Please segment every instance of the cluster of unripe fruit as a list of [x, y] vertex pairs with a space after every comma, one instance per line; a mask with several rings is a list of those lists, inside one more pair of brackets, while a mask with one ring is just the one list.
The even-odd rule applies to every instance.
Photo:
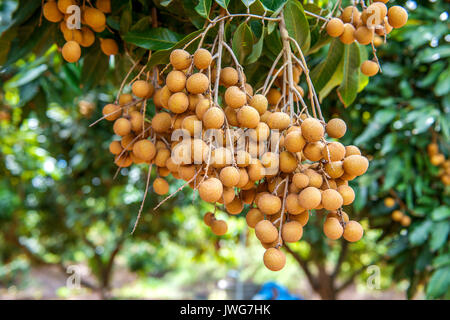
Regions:
[[439, 174], [439, 176], [441, 180], [444, 185], [449, 186], [450, 184], [450, 160], [446, 158], [444, 154], [439, 152], [439, 147], [437, 143], [433, 142], [427, 146], [427, 152], [431, 163], [432, 165], [440, 167]]
[[[374, 0], [372, 4], [359, 10], [357, 6], [349, 6], [344, 9], [339, 17], [332, 18], [327, 22], [326, 29], [329, 36], [339, 38], [342, 43], [346, 44], [350, 44], [356, 41], [360, 44], [365, 45], [369, 45], [375, 41], [376, 35], [384, 37], [391, 32], [393, 28], [400, 28], [404, 26], [408, 19], [408, 13], [402, 6], [392, 6], [388, 9], [386, 3], [390, 0]], [[373, 76], [378, 73], [379, 69], [378, 62], [371, 60], [367, 60], [362, 63], [361, 68], [361, 72], [367, 76]]]
[[[256, 236], [266, 250], [264, 260], [266, 267], [274, 271], [282, 269], [285, 263], [285, 255], [280, 249], [282, 242], [296, 242], [302, 238], [303, 230], [309, 219], [309, 211], [323, 209], [329, 212], [323, 226], [323, 231], [328, 238], [335, 240], [344, 237], [347, 241], [356, 242], [363, 236], [363, 229], [358, 222], [349, 220], [348, 215], [342, 210], [342, 206], [352, 204], [356, 195], [347, 182], [365, 173], [370, 164], [355, 145], [345, 146], [336, 140], [344, 136], [347, 126], [343, 120], [336, 118], [326, 123], [303, 113], [293, 119], [289, 116], [292, 105], [281, 111], [280, 100], [287, 100], [282, 93], [289, 91], [272, 88], [266, 94], [254, 93], [252, 86], [248, 84], [244, 73], [232, 67], [225, 67], [218, 71], [208, 50], [199, 48], [193, 55], [183, 49], [175, 49], [170, 56], [170, 63], [173, 68], [167, 75], [164, 82], [153, 85], [140, 79], [132, 84], [132, 94], [122, 94], [117, 104], [109, 104], [104, 107], [103, 114], [106, 119], [114, 122], [114, 133], [122, 138], [111, 143], [110, 150], [115, 156], [115, 162], [120, 168], [142, 163], [156, 165], [158, 175], [153, 184], [154, 191], [160, 195], [168, 194], [169, 186], [164, 178], [171, 174], [174, 178], [184, 180], [206, 202], [223, 204], [226, 212], [232, 215], [239, 215], [247, 204], [250, 208], [246, 216], [248, 226], [255, 229]], [[228, 228], [225, 220], [218, 220], [209, 211], [204, 217], [204, 221], [217, 236], [225, 234]], [[156, 112], [151, 120], [146, 120], [142, 106], [144, 100], [153, 98]], [[299, 66], [294, 66], [294, 82], [298, 83], [301, 73]], [[220, 99], [215, 100], [212, 86], [221, 89]], [[277, 87], [284, 86], [283, 81], [275, 81]], [[300, 85], [296, 87], [303, 94]]]
[[[111, 12], [111, 0], [96, 0], [96, 8], [84, 5], [80, 8], [81, 14], [80, 29], [76, 29], [76, 15], [72, 16], [74, 12], [69, 10], [71, 6], [78, 6], [78, 0], [49, 0], [44, 4], [42, 9], [43, 15], [48, 21], [55, 23], [59, 23], [59, 28], [63, 35], [66, 42], [62, 48], [62, 56], [68, 62], [73, 63], [78, 61], [81, 56], [81, 47], [89, 47], [93, 45], [96, 38], [95, 33], [99, 33], [104, 31], [106, 27], [106, 14]], [[100, 43], [102, 52], [107, 55], [116, 55], [119, 49], [117, 42], [113, 39], [104, 38], [100, 38]]]
[[[399, 223], [404, 227], [408, 227], [411, 223], [411, 218], [402, 211], [397, 209], [392, 212], [391, 216], [392, 220]], [[396, 202], [394, 198], [388, 197], [384, 199], [384, 205], [388, 208], [394, 208], [396, 204]]]

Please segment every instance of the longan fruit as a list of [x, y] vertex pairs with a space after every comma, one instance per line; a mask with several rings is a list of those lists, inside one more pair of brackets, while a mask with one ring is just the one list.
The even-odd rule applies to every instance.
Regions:
[[133, 98], [131, 94], [121, 94], [119, 98], [119, 105], [124, 106], [122, 105], [126, 105], [132, 102], [133, 100]]
[[97, 0], [96, 3], [96, 7], [100, 10], [105, 13], [111, 13], [111, 0]]
[[109, 121], [113, 121], [121, 117], [121, 113], [122, 114], [120, 106], [113, 104], [108, 104], [103, 107], [102, 112], [103, 116], [105, 116], [105, 119]]
[[427, 151], [430, 156], [435, 155], [439, 153], [439, 147], [437, 143], [430, 143], [427, 147]]
[[222, 203], [226, 205], [230, 203], [234, 200], [236, 195], [235, 194], [235, 189], [233, 188], [224, 188], [223, 194], [221, 199], [219, 199], [218, 203]]
[[388, 20], [390, 25], [394, 28], [400, 28], [404, 26], [407, 22], [408, 18], [408, 14], [406, 10], [403, 7], [399, 6], [393, 6], [389, 8], [388, 13]]
[[120, 154], [123, 150], [120, 141], [115, 140], [117, 141], [112, 141], [109, 146], [109, 150], [112, 154], [116, 155]]
[[255, 161], [249, 165], [248, 169], [248, 173], [250, 180], [254, 181], [258, 181], [264, 178], [266, 172], [264, 167], [262, 164], [260, 160], [255, 159]]
[[211, 53], [208, 50], [201, 48], [195, 51], [193, 58], [195, 67], [201, 70], [201, 69], [205, 69], [209, 67], [210, 66], [212, 61], [212, 57]]
[[278, 153], [271, 152], [267, 152], [262, 155], [261, 160], [260, 160], [262, 165], [266, 168], [268, 168], [276, 170], [276, 174], [278, 172], [279, 164], [279, 157]]
[[225, 117], [224, 113], [221, 108], [216, 107], [212, 107], [207, 110], [203, 115], [202, 120], [204, 125], [206, 129], [217, 129], [221, 128], [224, 123], [225, 119]]
[[395, 206], [396, 202], [395, 199], [391, 198], [392, 197], [388, 197], [384, 199], [384, 204], [387, 208], [391, 208]]
[[324, 165], [325, 172], [333, 179], [341, 178], [344, 174], [345, 172], [344, 168], [343, 163], [342, 161], [335, 161], [333, 162], [329, 162]]
[[268, 193], [263, 195], [258, 199], [258, 200], [257, 204], [262, 213], [269, 215], [272, 215], [280, 211], [281, 207], [281, 202], [280, 198], [274, 195]]
[[259, 122], [254, 130], [250, 130], [250, 139], [253, 139], [251, 140], [261, 142], [263, 141], [267, 141], [270, 135], [270, 129], [266, 123], [260, 122]]
[[246, 220], [247, 224], [250, 228], [255, 228], [256, 224], [261, 221], [264, 220], [264, 215], [260, 210], [256, 208], [253, 208], [249, 210], [246, 216]]
[[400, 222], [403, 227], [408, 227], [411, 223], [411, 218], [409, 216], [405, 215], [404, 215], [401, 220]]
[[355, 193], [353, 189], [349, 186], [345, 185], [342, 185], [338, 187], [337, 190], [339, 192], [342, 197], [343, 201], [343, 205], [347, 205], [352, 204], [355, 198]]
[[355, 39], [354, 35], [355, 31], [355, 27], [351, 24], [349, 23], [345, 23], [344, 26], [344, 31], [339, 38], [341, 42], [345, 44], [349, 44], [353, 43]]
[[287, 150], [294, 153], [302, 151], [306, 144], [306, 141], [303, 136], [301, 132], [301, 130], [297, 130], [291, 132], [286, 135], [285, 139], [284, 144]]
[[336, 210], [342, 206], [343, 204], [343, 199], [340, 193], [337, 191], [333, 189], [328, 189], [322, 192], [322, 203], [323, 207], [327, 210]]
[[213, 203], [218, 201], [222, 196], [223, 190], [223, 186], [220, 180], [212, 177], [207, 179], [201, 183], [198, 189], [201, 199], [207, 202]]
[[169, 73], [166, 78], [166, 84], [169, 90], [173, 93], [182, 91], [185, 87], [187, 79], [185, 74], [182, 71], [174, 70], [170, 72]]
[[184, 112], [188, 109], [189, 105], [189, 99], [187, 95], [185, 93], [181, 92], [177, 92], [173, 94], [169, 97], [168, 104], [168, 109], [174, 113], [179, 114]]
[[325, 147], [324, 143], [320, 141], [317, 142], [307, 143], [303, 150], [303, 154], [305, 158], [311, 161], [316, 162], [322, 159], [322, 152]]
[[255, 108], [252, 107], [247, 105], [242, 106], [237, 113], [237, 118], [240, 125], [240, 127], [253, 129], [257, 127], [260, 121], [260, 116], [258, 112]]
[[327, 218], [323, 226], [323, 231], [326, 237], [332, 240], [336, 240], [340, 238], [343, 234], [344, 230], [340, 223], [338, 219], [333, 217], [329, 217], [331, 218]]
[[329, 212], [326, 218], [328, 218], [327, 219], [332, 217], [337, 219], [337, 220], [341, 221], [341, 217], [344, 222], [348, 222], [349, 221], [349, 217], [347, 213], [341, 210], [341, 215], [340, 217], [337, 211], [333, 211]]
[[364, 174], [367, 170], [369, 166], [369, 162], [367, 158], [359, 155], [353, 155], [346, 157], [343, 162], [343, 167], [345, 172], [350, 175], [355, 176], [360, 176]]
[[154, 161], [155, 165], [156, 165], [159, 167], [164, 167], [167, 160], [168, 159], [169, 159], [171, 155], [171, 151], [169, 149], [165, 148], [162, 148], [157, 150], [156, 155]]
[[325, 129], [329, 137], [338, 139], [344, 136], [346, 132], [347, 128], [346, 124], [343, 120], [338, 118], [334, 118], [329, 121], [328, 122], [325, 127]]
[[346, 151], [345, 157], [348, 157], [352, 155], [361, 155], [359, 148], [353, 145], [349, 145], [345, 147]]
[[240, 178], [238, 185], [235, 187], [240, 188], [241, 188], [245, 186], [249, 181], [249, 177], [246, 169], [244, 168], [239, 168]]
[[291, 221], [286, 223], [282, 226], [282, 233], [281, 231], [282, 238], [284, 242], [295, 242], [299, 241], [302, 237], [303, 233], [303, 227], [299, 222], [295, 221]]
[[347, 6], [343, 11], [340, 18], [341, 18], [343, 22], [348, 23], [358, 24], [358, 21], [359, 23], [361, 13], [359, 11], [356, 6]]
[[323, 138], [324, 134], [324, 128], [320, 121], [314, 118], [307, 118], [302, 122], [301, 127], [302, 134], [306, 141], [311, 142], [316, 142]]
[[220, 172], [220, 179], [223, 185], [227, 187], [235, 187], [239, 182], [240, 176], [239, 171], [237, 168], [230, 166], [226, 167], [224, 167]]
[[249, 105], [256, 109], [260, 115], [262, 115], [267, 111], [268, 105], [268, 101], [266, 97], [264, 95], [260, 94], [255, 94], [251, 99]]
[[391, 219], [397, 222], [400, 222], [404, 216], [403, 212], [399, 210], [394, 210], [392, 213], [391, 217], [393, 218]]
[[122, 155], [120, 158], [118, 154], [118, 156], [116, 156], [114, 162], [117, 166], [122, 168], [131, 166], [131, 165], [133, 162], [130, 156], [126, 155]]
[[113, 126], [113, 130], [116, 135], [123, 136], [128, 135], [131, 131], [131, 124], [129, 120], [125, 118], [120, 118], [115, 121]]
[[432, 156], [431, 156], [430, 160], [431, 164], [435, 166], [439, 166], [445, 162], [445, 156], [442, 154], [436, 154]]
[[51, 22], [55, 23], [60, 21], [63, 20], [64, 16], [59, 10], [56, 2], [54, 1], [49, 1], [44, 4], [43, 9], [43, 14], [46, 19]]
[[230, 126], [239, 126], [239, 123], [237, 118], [237, 114], [236, 110], [228, 106], [224, 109], [225, 115]]
[[205, 74], [201, 73], [194, 73], [187, 79], [186, 84], [186, 88], [190, 94], [202, 94], [208, 89], [209, 85], [209, 80], [207, 76]]
[[291, 124], [291, 120], [288, 114], [287, 114], [283, 112], [273, 112], [269, 117], [267, 121], [268, 126], [272, 129], [281, 130], [283, 130], [287, 128]]
[[193, 115], [184, 117], [181, 123], [181, 128], [185, 129], [191, 136], [194, 136], [196, 134], [196, 130], [198, 132], [200, 132], [201, 128], [201, 124], [199, 120], [196, 115]]
[[169, 114], [165, 112], [156, 113], [151, 122], [152, 129], [157, 133], [163, 133], [168, 132], [172, 124], [172, 120], [170, 114]]
[[179, 176], [184, 180], [187, 181], [191, 180], [195, 175], [196, 174], [196, 170], [195, 166], [191, 165], [181, 165], [180, 167], [179, 165], [178, 172]]
[[236, 109], [241, 107], [245, 105], [247, 101], [246, 93], [236, 86], [231, 86], [226, 89], [224, 96], [225, 101], [226, 105], [232, 108]]
[[305, 211], [305, 209], [300, 206], [298, 199], [298, 195], [293, 193], [291, 193], [286, 197], [286, 201], [285, 203], [287, 212], [292, 215], [297, 215]]
[[84, 47], [90, 47], [95, 41], [95, 35], [89, 28], [85, 27], [84, 26], [81, 30], [82, 35], [82, 39], [80, 43], [79, 44]]
[[374, 30], [369, 28], [365, 26], [359, 26], [354, 33], [354, 36], [355, 38], [358, 42], [359, 43], [363, 45], [367, 45], [371, 43], [374, 37]]
[[72, 0], [58, 0], [57, 3], [59, 11], [64, 14], [67, 14], [67, 8], [72, 5], [76, 5], [77, 4], [76, 1]]
[[362, 237], [364, 232], [362, 226], [356, 221], [352, 220], [345, 224], [345, 226], [343, 234], [344, 239], [345, 239], [350, 242], [354, 242], [359, 241]]
[[237, 84], [239, 80], [239, 76], [237, 70], [231, 67], [224, 67], [220, 72], [220, 82], [226, 87], [228, 87], [233, 86]]
[[238, 150], [235, 157], [236, 163], [238, 166], [239, 167], [246, 167], [250, 165], [252, 159], [250, 155], [247, 151], [243, 150]]
[[272, 271], [278, 271], [284, 268], [286, 262], [286, 258], [284, 253], [280, 250], [275, 248], [268, 248], [265, 252], [263, 258], [264, 263], [267, 268]]
[[255, 226], [255, 234], [256, 236], [261, 242], [266, 243], [270, 243], [274, 241], [278, 238], [278, 234], [277, 229], [270, 221], [266, 220], [263, 220], [258, 222]]
[[235, 197], [231, 202], [225, 205], [225, 208], [228, 213], [232, 215], [237, 215], [241, 213], [244, 207], [244, 205], [241, 199], [237, 197]]
[[227, 223], [223, 220], [214, 220], [211, 225], [211, 229], [214, 234], [218, 236], [221, 236], [226, 234], [228, 229]]
[[159, 177], [155, 179], [153, 183], [153, 190], [159, 195], [164, 195], [168, 193], [169, 191], [169, 185], [167, 181], [164, 179]]
[[75, 41], [69, 41], [64, 44], [64, 45], [62, 49], [62, 53], [63, 57], [67, 62], [72, 63], [76, 62], [80, 59], [81, 53], [81, 49], [79, 44]]
[[171, 95], [171, 93], [167, 86], [166, 85], [161, 88], [156, 90], [153, 99], [154, 103], [156, 107], [162, 107], [167, 108], [168, 101]]
[[144, 118], [142, 114], [138, 111], [131, 111], [129, 114], [132, 132], [133, 131], [137, 133], [143, 130], [143, 122]]
[[382, 37], [390, 33], [393, 29], [393, 27], [389, 24], [388, 19], [386, 16], [383, 20], [382, 28], [379, 28], [379, 27], [375, 29], [376, 34]]
[[208, 212], [204, 215], [203, 220], [206, 225], [211, 227], [213, 222], [214, 222], [215, 218], [214, 214], [212, 212]]
[[[189, 111], [195, 111], [199, 101], [200, 101], [206, 98], [201, 94], [189, 94]], [[205, 100], [209, 101], [209, 99], [207, 99]]]
[[345, 148], [343, 144], [334, 141], [325, 146], [322, 150], [322, 156], [325, 160], [330, 161], [338, 161], [342, 160], [345, 156]]
[[309, 212], [307, 211], [303, 211], [303, 212], [297, 215], [290, 215], [289, 218], [292, 221], [296, 221], [300, 223], [303, 227], [308, 223], [309, 217]]
[[182, 49], [176, 49], [171, 52], [169, 59], [170, 60], [170, 64], [177, 70], [184, 70], [188, 68], [191, 64], [192, 60], [191, 55], [186, 51]]
[[293, 172], [297, 168], [298, 164], [296, 156], [292, 153], [288, 151], [282, 151], [280, 155], [280, 170], [285, 173], [289, 173]]
[[360, 69], [363, 74], [370, 77], [375, 75], [378, 73], [379, 69], [378, 64], [375, 62], [370, 60], [366, 60], [361, 64], [361, 68]]
[[299, 189], [301, 189], [306, 188], [309, 184], [310, 181], [309, 176], [303, 173], [295, 173], [292, 179], [293, 184]]
[[141, 80], [136, 80], [132, 85], [132, 91], [135, 96], [139, 98], [148, 98], [151, 94], [153, 90], [153, 86], [149, 83], [147, 81]]
[[84, 20], [87, 25], [93, 28], [99, 28], [105, 25], [106, 25], [106, 19], [105, 14], [101, 11], [95, 8], [90, 7], [86, 7], [83, 13]]
[[322, 199], [322, 195], [319, 189], [314, 187], [308, 187], [303, 190], [300, 193], [298, 197], [299, 199], [299, 205], [306, 210], [309, 210], [314, 209], [320, 205]]
[[232, 163], [232, 154], [230, 150], [224, 147], [219, 147], [221, 148], [214, 149], [211, 154], [211, 164], [214, 168], [218, 168], [219, 169], [224, 167]]
[[329, 36], [333, 37], [337, 37], [341, 36], [344, 31], [344, 24], [341, 19], [337, 18], [333, 18], [329, 20], [326, 27], [326, 30]]
[[113, 39], [105, 38], [107, 39], [100, 39], [101, 47], [102, 52], [106, 55], [112, 56], [110, 55], [115, 55], [118, 53], [119, 49], [117, 42]]
[[253, 203], [255, 199], [256, 193], [256, 188], [252, 188], [252, 189], [245, 190], [241, 190], [240, 197], [244, 204], [249, 204], [249, 205]]

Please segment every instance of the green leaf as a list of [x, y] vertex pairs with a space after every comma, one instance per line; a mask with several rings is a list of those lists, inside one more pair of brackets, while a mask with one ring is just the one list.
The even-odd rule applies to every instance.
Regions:
[[132, 19], [133, 21], [132, 14], [132, 10], [131, 6], [132, 5], [128, 6], [126, 10], [124, 10], [121, 16], [120, 21], [120, 32], [121, 34], [125, 34], [129, 31], [132, 24]]
[[431, 299], [435, 299], [440, 297], [446, 293], [450, 290], [450, 265], [439, 269], [434, 272], [427, 286], [426, 292], [427, 298]]
[[180, 39], [180, 35], [166, 28], [154, 28], [146, 31], [132, 31], [127, 33], [124, 38], [125, 41], [140, 47], [150, 50], [162, 50], [170, 48], [174, 46]]
[[[302, 7], [299, 2], [293, 0], [289, 0], [286, 4], [283, 11], [286, 27], [290, 36], [297, 41], [303, 52], [307, 52], [310, 47], [311, 38], [308, 20], [305, 15]], [[294, 48], [295, 52], [296, 50], [295, 46]]]
[[373, 121], [371, 121], [362, 134], [356, 138], [357, 139], [353, 142], [357, 145], [361, 145], [369, 141], [380, 134], [385, 129], [386, 125], [392, 121], [396, 116], [398, 112], [394, 109], [382, 109], [377, 111], [374, 117]]
[[248, 8], [257, 0], [241, 0], [244, 5]]
[[253, 35], [251, 30], [247, 23], [243, 22], [238, 27], [234, 33], [232, 41], [232, 49], [241, 64], [242, 64], [247, 56], [252, 52], [253, 40]]
[[442, 247], [446, 242], [450, 229], [450, 224], [446, 221], [442, 221], [438, 223], [435, 223], [433, 227], [433, 231], [431, 236], [430, 247], [431, 251], [435, 251]]
[[356, 98], [358, 90], [359, 84], [359, 70], [361, 62], [360, 59], [360, 54], [358, 44], [353, 43], [349, 45], [345, 45], [344, 56], [343, 54], [344, 63], [344, 67], [343, 71], [344, 75], [343, 82], [337, 90], [338, 96], [341, 101], [346, 107], [352, 103], [353, 103]]
[[450, 208], [447, 206], [441, 206], [433, 210], [432, 214], [432, 218], [434, 221], [438, 221], [450, 218]]
[[416, 226], [413, 230], [409, 235], [409, 239], [412, 245], [420, 245], [424, 243], [427, 239], [432, 228], [433, 224], [430, 220], [427, 220]]
[[230, 2], [230, 0], [215, 0], [216, 3], [220, 6], [225, 9], [227, 9]]
[[88, 54], [83, 58], [82, 76], [83, 82], [83, 89], [86, 92], [91, 88], [98, 84], [103, 78], [99, 75], [105, 74], [108, 68], [109, 62], [109, 57], [103, 54], [99, 47], [98, 50], [90, 50]]
[[434, 93], [438, 96], [443, 96], [450, 92], [450, 80], [449, 82], [450, 76], [450, 66], [448, 66], [446, 70], [440, 74], [440, 75], [436, 84], [434, 88]]
[[253, 46], [251, 54], [247, 57], [247, 59], [246, 64], [250, 64], [256, 62], [259, 58], [261, 56], [264, 42], [265, 32], [266, 32], [265, 29], [266, 29], [263, 25], [261, 37], [260, 38]]
[[338, 68], [337, 67], [342, 58], [344, 51], [344, 45], [338, 39], [334, 39], [330, 45], [326, 59], [321, 63], [312, 69], [311, 73], [311, 77], [317, 92], [321, 91], [327, 84], [331, 80], [333, 76], [336, 72]]
[[273, 12], [278, 10], [279, 9], [285, 4], [287, 0], [261, 0], [261, 2], [266, 9]]
[[206, 19], [210, 18], [209, 17], [209, 13], [211, 8], [212, 0], [200, 0], [195, 9], [198, 14]]

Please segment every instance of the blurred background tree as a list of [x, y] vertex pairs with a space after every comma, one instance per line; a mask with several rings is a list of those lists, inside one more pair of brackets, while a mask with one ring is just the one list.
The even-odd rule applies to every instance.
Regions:
[[[240, 279], [257, 282], [274, 278], [293, 287], [293, 280], [306, 281], [321, 298], [335, 299], [349, 286], [367, 281], [370, 275], [367, 268], [374, 265], [381, 269], [381, 290], [407, 281], [406, 297], [413, 298], [423, 291], [428, 298], [450, 298], [450, 257], [448, 237], [450, 226], [449, 188], [441, 180], [439, 167], [432, 164], [427, 148], [430, 143], [437, 143], [440, 151], [448, 160], [450, 95], [449, 67], [448, 2], [394, 1], [410, 10], [410, 20], [406, 27], [391, 33], [393, 40], [377, 48], [384, 72], [370, 80], [352, 105], [344, 107], [336, 93], [332, 91], [323, 102], [326, 118], [339, 114], [348, 124], [349, 129], [343, 143], [353, 142], [372, 160], [369, 172], [353, 184], [358, 200], [345, 210], [363, 222], [367, 234], [359, 243], [331, 242], [324, 237], [321, 229], [323, 214], [319, 212], [311, 217], [302, 241], [285, 248], [300, 269], [291, 268], [282, 274], [262, 271], [260, 261], [251, 258], [263, 254], [252, 240], [245, 242], [241, 235], [251, 234], [242, 219], [233, 218], [229, 234], [219, 241], [203, 224], [202, 215], [211, 207], [185, 192], [167, 202], [156, 213], [151, 209], [161, 200], [153, 195], [147, 199], [142, 220], [135, 234], [130, 236], [145, 188], [146, 167], [122, 169], [114, 180], [116, 169], [107, 147], [112, 138], [110, 124], [102, 122], [90, 129], [88, 125], [101, 116], [101, 107], [112, 100], [131, 63], [124, 54], [108, 61], [96, 43], [78, 64], [64, 64], [58, 50], [63, 40], [55, 25], [40, 19], [40, 1], [8, 1], [0, 2], [0, 187], [0, 284], [6, 287], [18, 283], [31, 264], [55, 265], [65, 273], [67, 266], [78, 263], [87, 265], [96, 281], [81, 284], [109, 298], [114, 267], [122, 257], [125, 267], [145, 278], [177, 274], [200, 267], [204, 270], [184, 282], [211, 282], [225, 275], [230, 268], [240, 269]], [[108, 22], [116, 30], [126, 24], [131, 31], [149, 28], [150, 22], [143, 12], [128, 1], [115, 1], [118, 11]], [[178, 17], [176, 3], [163, 8], [157, 1], [159, 17], [176, 31], [190, 32], [199, 21], [193, 13], [190, 23]], [[328, 45], [308, 57], [313, 67], [328, 55]], [[400, 210], [405, 218], [402, 223], [392, 220], [393, 210]], [[247, 247], [248, 259], [239, 252], [239, 243]], [[394, 206], [387, 206], [386, 198], [394, 199]], [[173, 182], [171, 191], [180, 186]], [[322, 6], [328, 1], [314, 1]]]

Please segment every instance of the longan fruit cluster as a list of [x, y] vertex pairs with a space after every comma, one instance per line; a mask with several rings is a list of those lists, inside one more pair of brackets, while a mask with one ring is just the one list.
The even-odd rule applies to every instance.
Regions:
[[432, 142], [434, 143], [430, 143], [427, 147], [427, 151], [431, 164], [440, 168], [439, 172], [439, 176], [442, 182], [445, 186], [449, 186], [450, 184], [450, 160], [446, 158], [444, 154], [440, 153], [439, 146], [436, 142]]
[[[202, 47], [191, 54], [183, 49], [175, 49], [170, 54], [170, 63], [161, 79], [152, 84], [140, 79], [131, 85], [132, 94], [121, 94], [118, 104], [107, 104], [102, 111], [108, 121], [114, 121], [113, 130], [122, 139], [111, 142], [110, 151], [116, 157], [115, 162], [120, 168], [142, 163], [157, 165], [157, 185], [153, 184], [154, 191], [160, 195], [167, 194], [169, 190], [165, 177], [170, 176], [183, 181], [199, 194], [202, 200], [215, 205], [223, 205], [223, 210], [230, 215], [239, 215], [248, 207], [246, 218], [248, 226], [255, 229], [256, 236], [266, 250], [263, 259], [267, 268], [274, 271], [284, 268], [286, 257], [280, 249], [283, 243], [299, 242], [303, 235], [303, 228], [308, 222], [310, 210], [328, 210], [329, 214], [324, 226], [325, 235], [331, 239], [341, 238], [354, 242], [362, 238], [363, 230], [358, 222], [349, 220], [342, 207], [351, 204], [355, 198], [355, 192], [347, 183], [368, 171], [369, 162], [355, 145], [345, 146], [337, 140], [346, 134], [347, 126], [343, 120], [336, 118], [325, 123], [304, 113], [294, 119], [289, 116], [291, 106], [282, 109], [281, 101], [286, 99], [288, 90], [283, 89], [286, 69], [278, 72], [272, 88], [267, 88], [264, 93], [255, 93], [242, 70], [229, 66], [218, 69], [210, 52]], [[215, 235], [224, 235], [228, 229], [225, 220], [216, 220], [215, 215], [208, 211], [203, 220]], [[296, 92], [303, 96], [303, 90], [299, 84], [303, 70], [297, 65], [293, 66], [293, 78]], [[152, 119], [146, 119], [142, 106], [145, 100], [152, 98], [156, 113]], [[212, 89], [217, 85], [219, 89], [220, 99], [214, 99]]]
[[[106, 27], [106, 14], [111, 12], [111, 0], [96, 0], [96, 8], [85, 5], [81, 6], [81, 29], [70, 29], [68, 23], [71, 18], [72, 13], [67, 12], [69, 7], [73, 5], [78, 6], [81, 1], [73, 0], [49, 0], [43, 5], [42, 12], [44, 17], [49, 21], [55, 23], [59, 23], [60, 30], [63, 35], [66, 42], [62, 48], [62, 55], [65, 60], [70, 63], [75, 63], [81, 58], [81, 47], [89, 47], [93, 45], [96, 38], [95, 33], [99, 33], [104, 31]], [[117, 54], [119, 49], [117, 43], [114, 39], [104, 39], [100, 38], [100, 43], [102, 52], [107, 55], [113, 55]], [[75, 23], [71, 19], [70, 23]]]
[[[343, 9], [340, 16], [329, 19], [326, 24], [326, 31], [329, 36], [335, 38], [339, 38], [342, 43], [346, 44], [350, 44], [356, 41], [361, 45], [380, 44], [380, 36], [385, 37], [391, 32], [393, 28], [401, 28], [407, 23], [408, 17], [408, 13], [403, 7], [395, 5], [388, 8], [385, 4], [389, 1], [377, 0], [360, 11], [358, 6], [349, 6]], [[365, 75], [371, 77], [378, 73], [379, 69], [379, 65], [376, 61], [368, 60], [362, 63], [361, 68], [361, 72]]]

